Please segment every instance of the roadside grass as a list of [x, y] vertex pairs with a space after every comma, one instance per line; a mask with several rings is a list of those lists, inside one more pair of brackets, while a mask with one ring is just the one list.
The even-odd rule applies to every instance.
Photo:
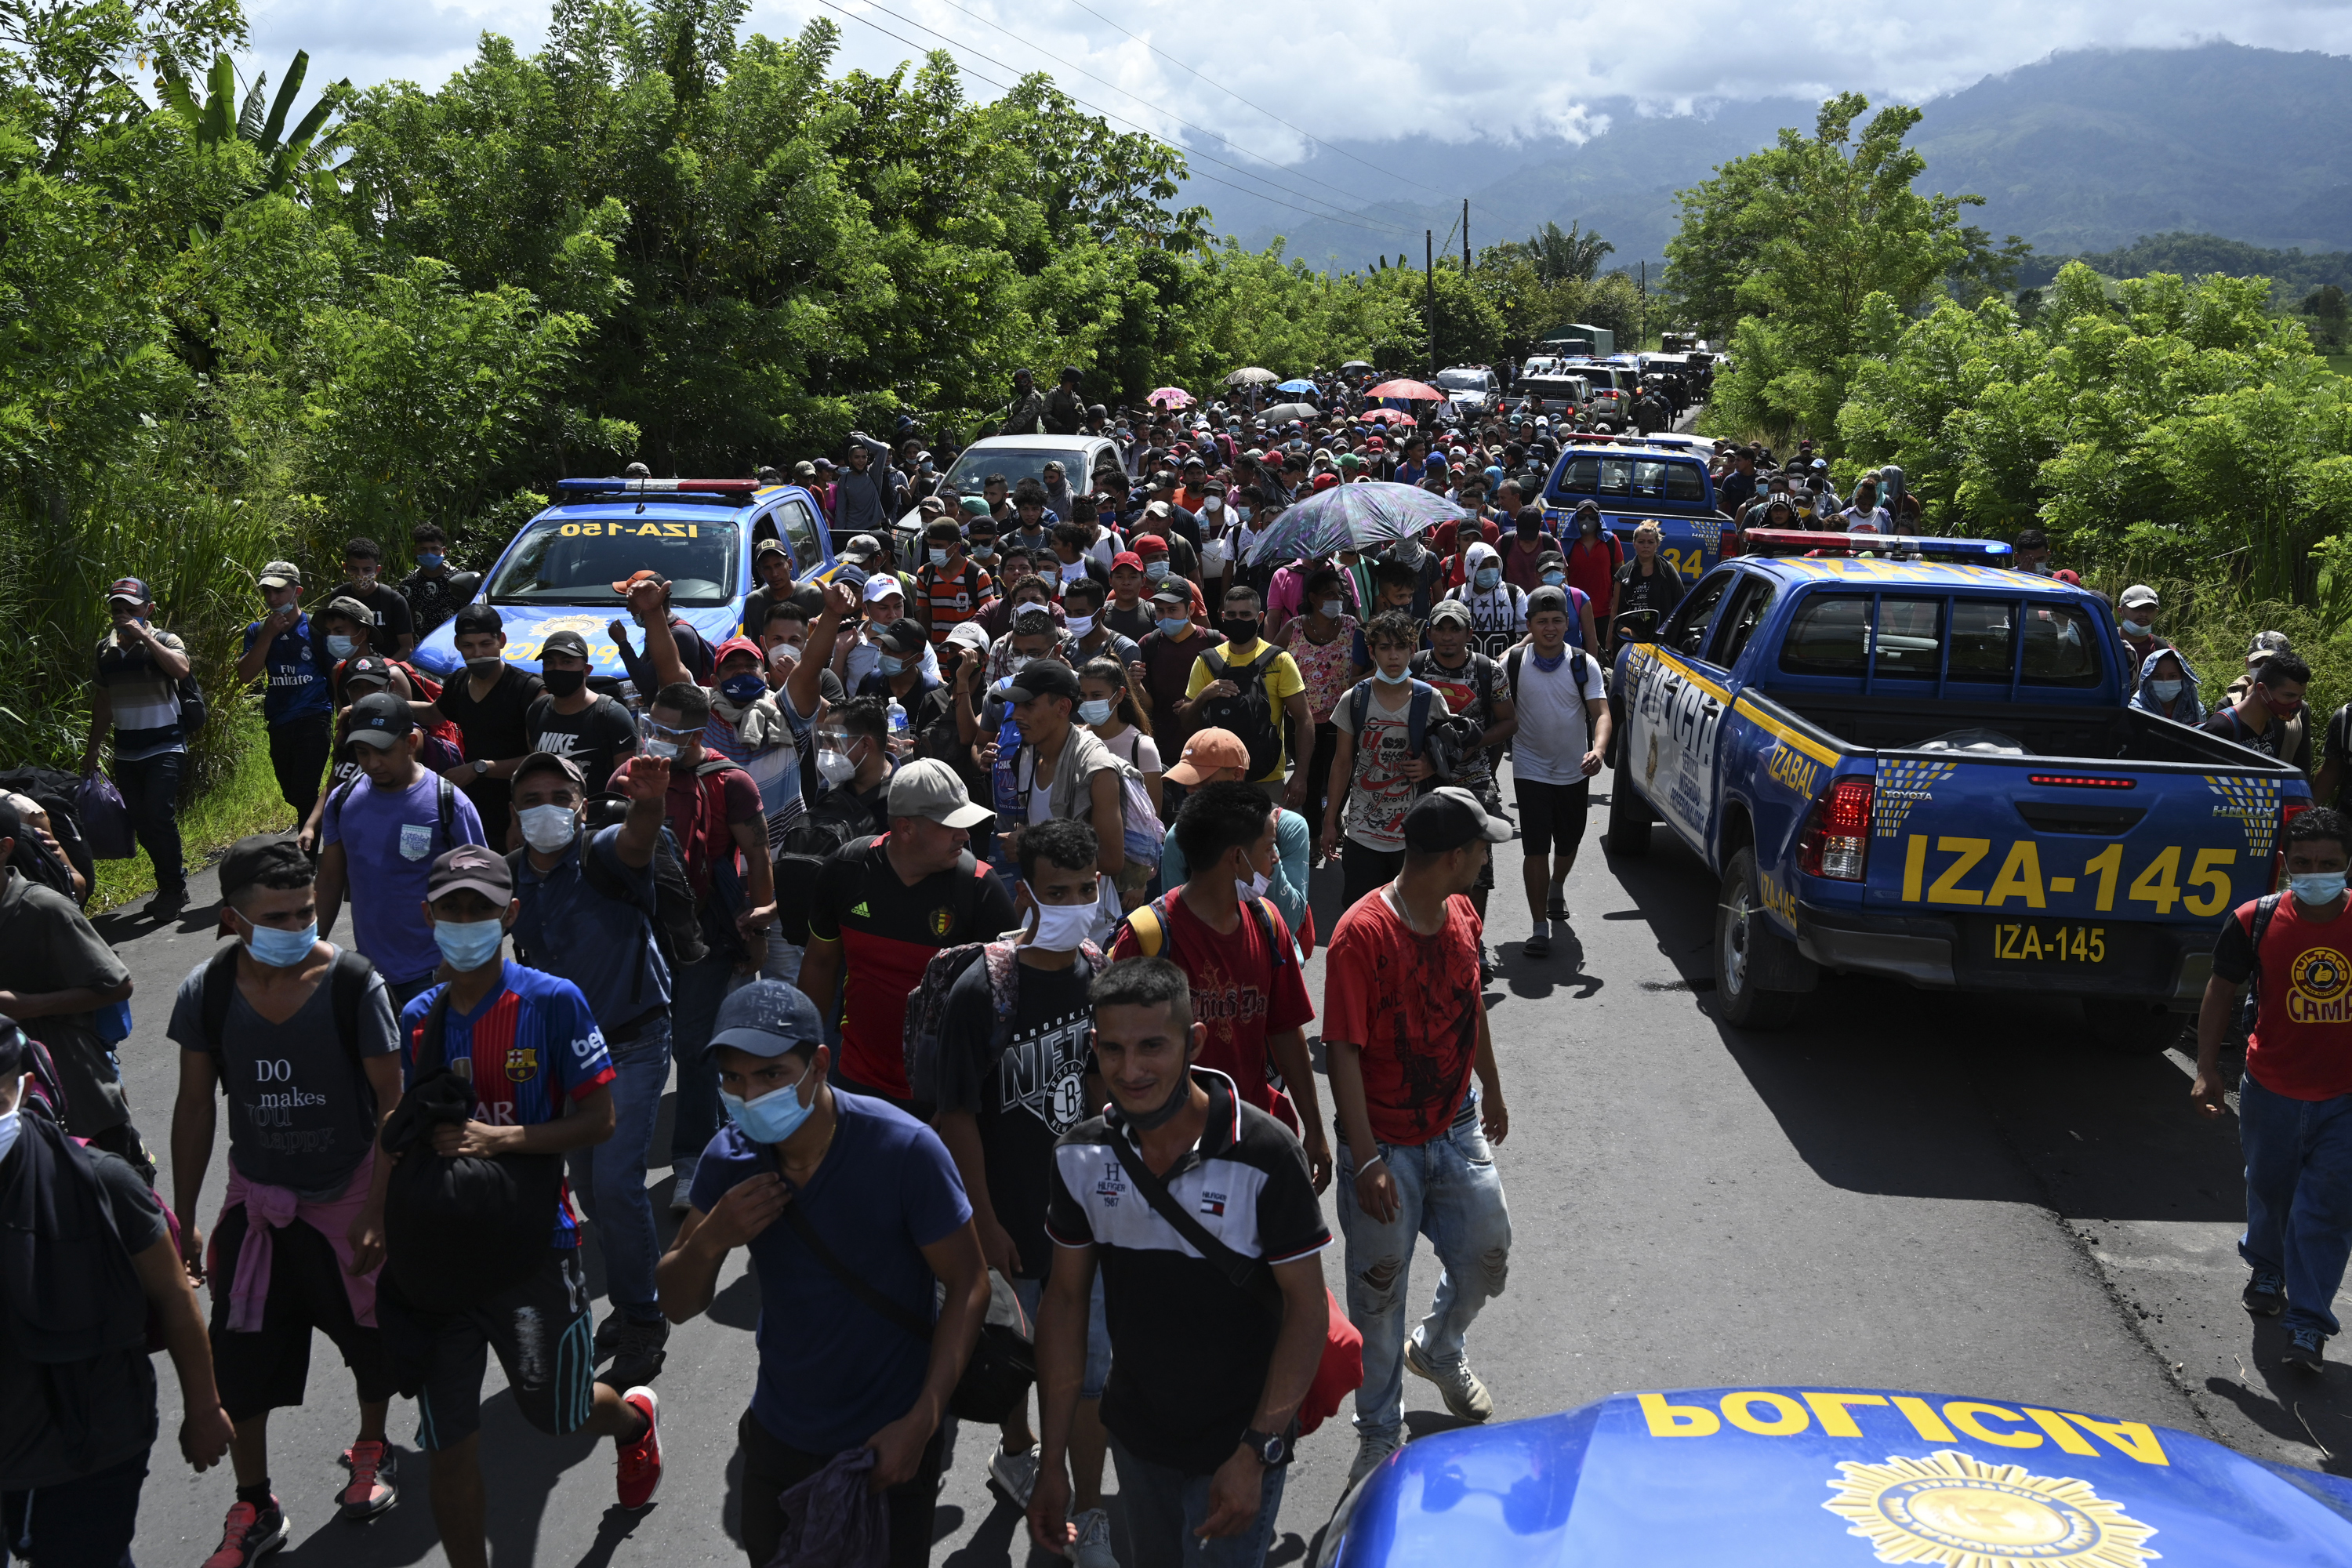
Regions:
[[[290, 826], [293, 814], [279, 793], [268, 754], [266, 731], [257, 714], [237, 711], [236, 762], [219, 786], [200, 795], [184, 809], [181, 821], [184, 860], [192, 871], [208, 863], [240, 837]], [[154, 890], [156, 884], [152, 863], [143, 849], [128, 860], [100, 860], [88, 911], [92, 915], [135, 901]], [[215, 721], [229, 721], [231, 714], [224, 712]]]

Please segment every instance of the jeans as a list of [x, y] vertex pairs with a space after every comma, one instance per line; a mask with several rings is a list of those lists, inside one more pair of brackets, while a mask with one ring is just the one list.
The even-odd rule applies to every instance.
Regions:
[[1444, 1133], [1422, 1146], [1378, 1144], [1393, 1183], [1400, 1207], [1396, 1220], [1384, 1226], [1373, 1220], [1356, 1204], [1354, 1156], [1343, 1141], [1339, 1151], [1339, 1222], [1346, 1244], [1348, 1316], [1363, 1335], [1364, 1383], [1356, 1394], [1356, 1428], [1363, 1437], [1394, 1435], [1402, 1428], [1405, 1304], [1415, 1236], [1430, 1238], [1442, 1268], [1432, 1310], [1413, 1332], [1423, 1359], [1443, 1367], [1463, 1361], [1466, 1331], [1488, 1300], [1501, 1293], [1506, 1284], [1511, 1230], [1503, 1188], [1478, 1118], [1478, 1098], [1472, 1094]]
[[29, 1560], [42, 1568], [133, 1568], [131, 1552], [143, 1482], [148, 1471], [148, 1450], [110, 1468], [59, 1485], [0, 1493], [0, 1565], [17, 1560]]
[[1175, 1468], [1137, 1458], [1113, 1433], [1110, 1447], [1118, 1481], [1118, 1497], [1129, 1531], [1129, 1555], [1123, 1560], [1127, 1568], [1260, 1568], [1271, 1546], [1288, 1468], [1286, 1465], [1265, 1469], [1259, 1514], [1252, 1526], [1237, 1535], [1203, 1540], [1193, 1533], [1210, 1514], [1211, 1475], [1187, 1475]]
[[717, 1070], [709, 1049], [718, 1008], [735, 983], [734, 961], [714, 952], [698, 963], [680, 966], [672, 976], [671, 1049], [677, 1074], [670, 1156], [672, 1163], [697, 1159], [720, 1127], [720, 1111]]
[[2333, 1336], [2340, 1328], [2331, 1308], [2352, 1251], [2352, 1095], [2303, 1101], [2265, 1089], [2248, 1073], [2241, 1085], [2240, 1130], [2245, 1164], [2247, 1226], [2238, 1249], [2250, 1268], [2281, 1274], [2289, 1304], [2283, 1321], [2289, 1332], [2303, 1327]]
[[125, 803], [137, 842], [147, 852], [154, 868], [159, 893], [184, 890], [186, 880], [177, 815], [177, 794], [188, 763], [185, 752], [173, 752], [131, 762], [116, 761], [113, 776]]
[[667, 1017], [647, 1022], [632, 1041], [609, 1048], [616, 1077], [611, 1087], [616, 1121], [610, 1139], [572, 1154], [573, 1184], [595, 1229], [605, 1268], [608, 1300], [633, 1320], [647, 1323], [660, 1317], [654, 1273], [661, 1250], [646, 1182], [649, 1151], [669, 1069], [671, 1028]]
[[297, 822], [307, 820], [321, 792], [323, 775], [331, 752], [331, 717], [325, 713], [269, 727], [268, 733], [269, 754], [280, 795], [295, 813]]
[[[1098, 1268], [1092, 1281], [1087, 1326], [1086, 1355], [1080, 1394], [1080, 1400], [1099, 1400], [1104, 1393], [1112, 1360], [1112, 1350], [1107, 1322], [1103, 1274]], [[1045, 1282], [1045, 1279], [1010, 1280], [1030, 1324], [1032, 1337]]]
[[803, 946], [791, 942], [772, 924], [767, 933], [765, 959], [760, 973], [761, 978], [781, 981], [796, 985], [805, 952]]

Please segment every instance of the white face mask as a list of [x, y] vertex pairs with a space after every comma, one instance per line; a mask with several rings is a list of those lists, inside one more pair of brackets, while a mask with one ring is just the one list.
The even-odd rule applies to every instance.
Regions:
[[1050, 952], [1076, 951], [1087, 938], [1094, 927], [1099, 905], [1098, 900], [1083, 904], [1066, 905], [1047, 905], [1037, 903], [1034, 909], [1035, 933], [1030, 945]]
[[1082, 638], [1091, 634], [1095, 622], [1094, 617], [1089, 616], [1066, 616], [1066, 627], [1071, 637]]
[[530, 847], [542, 853], [551, 853], [572, 843], [576, 834], [576, 819], [572, 808], [554, 804], [522, 808], [519, 814], [523, 837]]
[[1254, 872], [1250, 879], [1238, 889], [1242, 900], [1248, 901], [1265, 898], [1270, 886], [1270, 878], [1267, 873]]
[[846, 751], [820, 749], [817, 758], [817, 767], [821, 775], [829, 784], [839, 785], [853, 778], [856, 771], [856, 765]]

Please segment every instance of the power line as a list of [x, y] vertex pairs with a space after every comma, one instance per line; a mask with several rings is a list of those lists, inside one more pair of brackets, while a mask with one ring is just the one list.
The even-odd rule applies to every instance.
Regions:
[[[1222, 184], [1259, 200], [1264, 200], [1324, 221], [1338, 223], [1373, 233], [1406, 233], [1401, 226], [1389, 225], [1379, 227], [1355, 220], [1359, 215], [1326, 213], [1281, 200], [1214, 175], [1198, 174], [1192, 176]], [[1071, 95], [1072, 101], [1105, 118], [1133, 128], [1138, 133], [1187, 158], [1197, 156], [1248, 178], [1258, 179], [1268, 184], [1273, 184], [1248, 171], [1182, 147], [1169, 141], [1133, 121], [1100, 109]], [[875, 22], [868, 16], [848, 9], [835, 0], [818, 0], [821, 4], [853, 20], [856, 20], [909, 47], [927, 52], [921, 45]], [[1010, 85], [987, 77], [959, 59], [960, 68], [977, 79], [1002, 91], [1013, 90]], [[943, 38], [948, 36], [881, 7], [875, 6], [886, 15]], [[962, 45], [963, 48], [1000, 68], [1019, 73], [1018, 68]], [[1275, 186], [1289, 195], [1299, 195], [1311, 202], [1323, 200], [1308, 194]], [[957, 41], [949, 39], [951, 46]]]

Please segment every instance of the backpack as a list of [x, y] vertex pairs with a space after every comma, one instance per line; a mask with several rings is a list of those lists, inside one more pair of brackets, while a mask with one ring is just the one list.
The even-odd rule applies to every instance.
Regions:
[[[666, 819], [658, 831], [652, 868], [655, 885], [654, 906], [647, 910], [637, 889], [625, 879], [617, 879], [583, 844], [583, 878], [601, 895], [632, 904], [648, 920], [656, 944], [675, 976], [680, 966], [698, 963], [709, 955], [697, 904], [677, 838]], [[625, 803], [605, 797], [591, 802], [585, 828], [589, 834], [619, 822], [625, 814]], [[644, 963], [641, 954], [637, 982], [633, 984], [632, 1000], [641, 995]], [[616, 803], [623, 808], [616, 814], [611, 809]]]
[[[369, 1088], [359, 1047], [360, 1017], [374, 967], [369, 960], [353, 950], [338, 948], [326, 980], [331, 994], [331, 1014], [339, 1040], [363, 1090]], [[199, 1007], [205, 1052], [212, 1058], [219, 1091], [225, 1098], [229, 1091], [225, 1059], [225, 1024], [236, 994], [236, 963], [239, 943], [216, 953], [205, 966], [199, 986]]]
[[180, 725], [183, 738], [191, 737], [205, 727], [208, 718], [208, 705], [201, 686], [192, 671], [175, 683], [180, 710]]
[[[441, 773], [435, 772], [430, 775], [435, 779], [437, 822], [444, 853], [458, 842], [454, 837], [457, 790]], [[358, 783], [366, 776], [362, 772], [337, 787], [329, 798], [329, 809], [339, 816], [344, 809]]]
[[1199, 656], [1208, 668], [1213, 680], [1233, 678], [1240, 691], [1236, 697], [1214, 699], [1195, 710], [1193, 729], [1223, 728], [1235, 734], [1248, 752], [1250, 776], [1263, 779], [1276, 771], [1283, 754], [1280, 718], [1267, 695], [1265, 680], [1265, 668], [1284, 653], [1280, 647], [1268, 642], [1261, 653], [1235, 674], [1225, 658], [1226, 647], [1211, 649]]
[[[1156, 867], [1162, 858], [1165, 830], [1139, 770], [1130, 763], [1120, 761], [1114, 756], [1121, 781], [1122, 847], [1127, 858]], [[1024, 742], [1011, 765], [1013, 786], [1013, 820], [1027, 823], [1029, 797], [1035, 769], [1034, 748]], [[1020, 763], [1021, 757], [1030, 758], [1026, 784], [1020, 782], [1024, 775]]]
[[14, 863], [29, 877], [84, 904], [94, 883], [95, 862], [84, 836], [74, 798], [79, 780], [60, 771], [29, 765], [0, 772], [0, 789], [32, 798], [48, 816], [51, 834], [72, 868], [83, 877], [85, 891], [77, 898], [68, 879], [56, 875], [56, 867], [27, 836], [19, 839]]
[[[961, 944], [934, 952], [908, 1001], [902, 1027], [902, 1053], [911, 1099], [929, 1104], [937, 1100], [936, 1071], [940, 1053], [949, 995], [959, 978], [976, 961], [985, 962], [992, 1002], [991, 1055], [1000, 1055], [1010, 1041], [1018, 1003], [1018, 943], [1001, 939], [988, 942]], [[1106, 963], [1102, 952], [1092, 942], [1083, 942], [1078, 954], [1098, 973]]]
[[2262, 984], [2261, 964], [2261, 944], [2284, 895], [2276, 891], [2261, 897], [2256, 900], [2249, 929], [2250, 941], [2253, 954], [2253, 965], [2249, 976], [2247, 993], [2241, 1005], [2241, 1026], [2242, 1031], [2250, 1034], [2255, 1026]]
[[[1464, 759], [1476, 752], [1484, 743], [1484, 730], [1465, 714], [1448, 714], [1433, 724], [1430, 717], [1435, 696], [1434, 688], [1417, 679], [1412, 681], [1412, 694], [1407, 711], [1409, 756], [1427, 756], [1434, 770], [1432, 777], [1414, 784], [1415, 795], [1425, 794], [1455, 778]], [[1349, 694], [1353, 731], [1360, 738], [1370, 717], [1372, 694], [1370, 681], [1359, 682]]]
[[874, 833], [873, 813], [849, 786], [829, 786], [814, 798], [804, 816], [786, 834], [774, 858], [774, 882], [778, 910], [776, 931], [796, 945], [806, 945], [811, 899], [817, 872], [836, 849]]
[[[1171, 901], [1179, 896], [1181, 889], [1173, 889], [1128, 913], [1120, 928], [1133, 934], [1140, 957], [1158, 956], [1165, 944]], [[1257, 921], [1261, 933], [1274, 955], [1275, 969], [1297, 960], [1297, 943], [1276, 940], [1281, 928], [1278, 915], [1267, 899], [1260, 898], [1249, 900], [1246, 906]]]

